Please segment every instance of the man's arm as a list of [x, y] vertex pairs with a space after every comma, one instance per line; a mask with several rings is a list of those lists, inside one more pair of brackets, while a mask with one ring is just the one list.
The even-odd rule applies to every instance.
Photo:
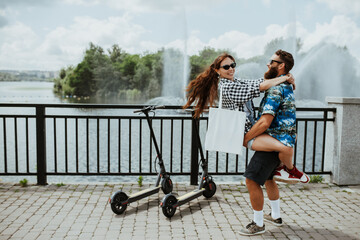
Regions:
[[263, 114], [260, 118], [253, 126], [250, 130], [244, 137], [244, 146], [247, 147], [247, 143], [252, 139], [260, 135], [266, 131], [270, 126], [274, 118], [274, 116], [270, 114]]

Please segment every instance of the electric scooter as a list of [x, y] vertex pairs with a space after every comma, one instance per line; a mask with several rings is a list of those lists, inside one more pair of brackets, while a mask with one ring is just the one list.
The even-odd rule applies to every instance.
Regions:
[[[208, 164], [207, 159], [205, 159], [201, 143], [199, 132], [198, 124], [198, 120], [196, 120], [195, 127], [197, 133], [196, 133], [198, 141], [201, 160], [202, 173], [201, 180], [199, 184], [198, 189], [193, 190], [193, 191], [181, 196], [177, 198], [171, 193], [165, 195], [160, 204], [163, 213], [167, 218], [171, 218], [176, 212], [176, 208], [202, 195], [206, 198], [211, 198], [215, 194], [216, 190], [216, 184], [213, 182], [212, 177], [208, 175]], [[194, 111], [192, 113], [194, 116]]]
[[157, 176], [157, 180], [156, 181], [155, 186], [149, 188], [133, 194], [129, 196], [124, 192], [120, 190], [116, 192], [110, 197], [109, 202], [111, 206], [112, 211], [116, 214], [120, 215], [126, 210], [127, 206], [131, 203], [149, 196], [158, 193], [161, 188], [164, 193], [167, 194], [171, 192], [173, 188], [172, 182], [168, 173], [166, 172], [161, 153], [158, 146], [150, 119], [149, 112], [153, 111], [160, 108], [164, 108], [164, 106], [147, 106], [140, 110], [133, 111], [135, 113], [139, 113], [141, 112], [145, 114], [150, 131], [151, 137], [153, 141], [156, 151], [158, 160], [158, 164], [160, 167], [160, 171]]

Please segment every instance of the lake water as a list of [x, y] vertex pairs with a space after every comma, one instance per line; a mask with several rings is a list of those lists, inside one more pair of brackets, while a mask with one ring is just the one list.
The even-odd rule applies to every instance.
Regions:
[[3, 103], [60, 103], [64, 101], [57, 97], [53, 92], [53, 83], [49, 82], [4, 82], [0, 81], [0, 102]]

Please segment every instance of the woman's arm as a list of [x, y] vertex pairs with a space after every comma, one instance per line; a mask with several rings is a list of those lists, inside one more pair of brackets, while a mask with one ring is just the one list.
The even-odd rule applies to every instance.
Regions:
[[260, 84], [260, 91], [264, 91], [272, 87], [280, 84], [286, 81], [287, 81], [293, 85], [294, 91], [295, 89], [295, 82], [292, 74], [289, 73], [288, 75], [279, 77], [272, 79], [265, 79], [265, 81]]
[[227, 101], [226, 100], [230, 101], [236, 105], [240, 106], [241, 105], [248, 101], [260, 96], [260, 92], [259, 87], [260, 83], [264, 81], [264, 80], [265, 79], [261, 78], [259, 79], [250, 81], [242, 80], [237, 80], [233, 81], [221, 79], [222, 84], [221, 84], [223, 95], [223, 101]]

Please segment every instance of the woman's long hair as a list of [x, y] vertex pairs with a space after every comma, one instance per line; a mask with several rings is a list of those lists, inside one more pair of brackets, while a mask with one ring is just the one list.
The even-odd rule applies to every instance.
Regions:
[[229, 58], [234, 61], [236, 60], [230, 55], [226, 53], [223, 53], [215, 59], [213, 63], [203, 72], [199, 74], [196, 78], [189, 83], [186, 89], [187, 93], [188, 102], [183, 106], [184, 109], [190, 107], [195, 101], [195, 112], [194, 117], [198, 118], [203, 111], [210, 106], [211, 107], [215, 105], [215, 101], [218, 96], [218, 88], [219, 74], [215, 70], [220, 69], [220, 64], [225, 58]]

